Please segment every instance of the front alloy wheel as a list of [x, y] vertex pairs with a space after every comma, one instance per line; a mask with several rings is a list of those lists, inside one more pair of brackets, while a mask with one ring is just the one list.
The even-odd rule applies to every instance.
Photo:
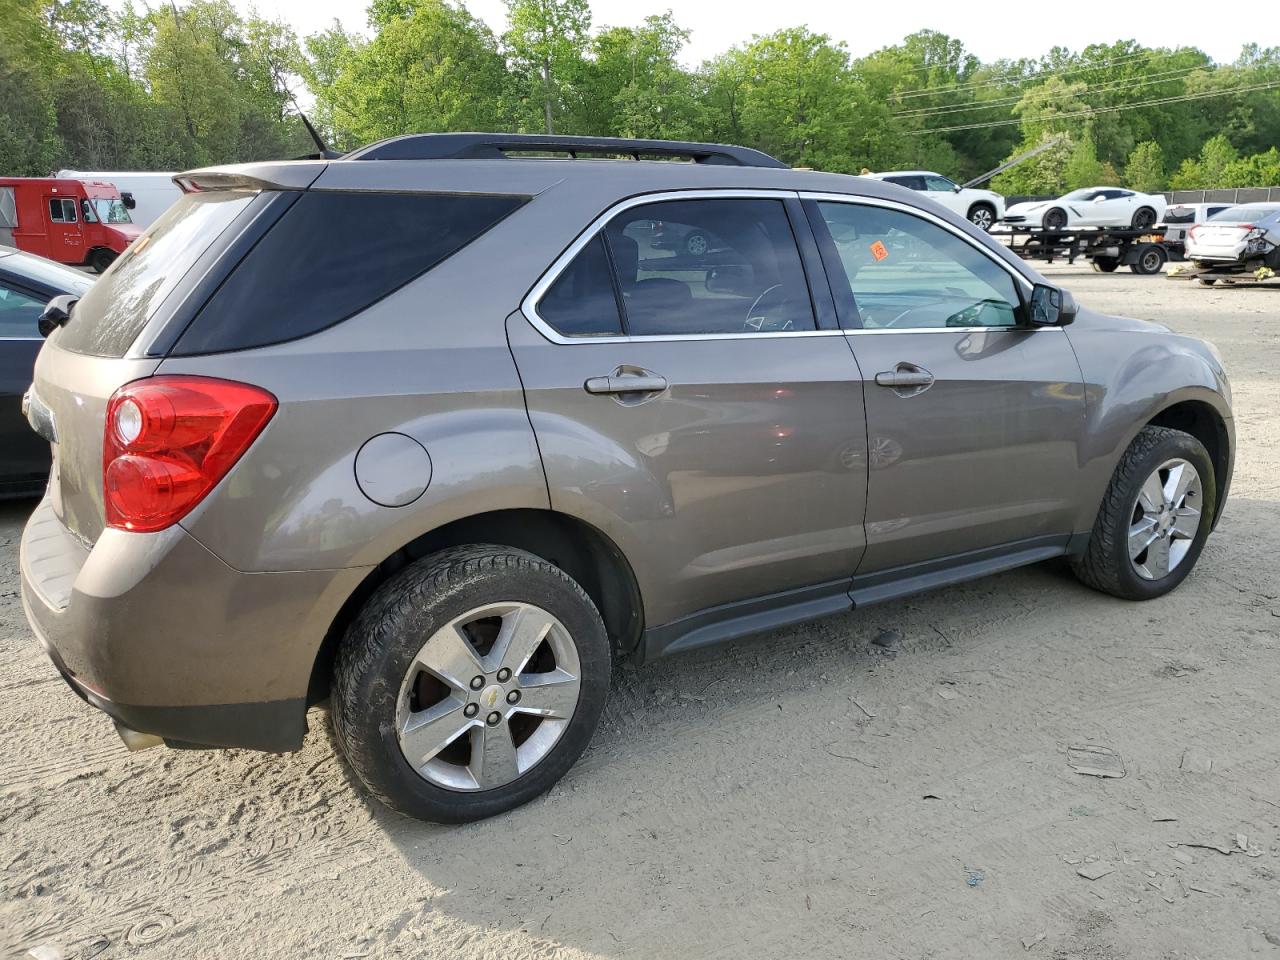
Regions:
[[1140, 490], [1135, 504], [1128, 537], [1129, 556], [1134, 569], [1145, 580], [1161, 580], [1186, 559], [1200, 526], [1203, 493], [1201, 480], [1194, 466], [1184, 459], [1176, 458], [1164, 463], [1151, 473]]

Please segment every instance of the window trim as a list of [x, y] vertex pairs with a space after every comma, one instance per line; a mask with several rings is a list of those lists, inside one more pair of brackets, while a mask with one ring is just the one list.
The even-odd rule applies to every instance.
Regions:
[[[982, 243], [930, 211], [897, 201], [862, 195], [807, 191], [799, 191], [801, 201], [832, 202], [874, 206], [891, 209], [926, 220], [964, 241], [1013, 278], [1017, 288], [1022, 294], [1029, 295], [1035, 284], [1012, 265], [991, 253]], [[934, 334], [983, 332], [995, 330], [1001, 331], [1044, 332], [1054, 331], [1064, 333], [1064, 327], [1020, 324], [1012, 326], [935, 327], [904, 327], [882, 328], [842, 327], [840, 332], [846, 335], [877, 335], [911, 333], [929, 333]]]
[[[567, 345], [613, 343], [757, 339], [796, 337], [841, 336], [846, 331], [835, 329], [726, 333], [685, 334], [656, 334], [609, 336], [566, 336], [558, 332], [537, 313], [537, 304], [582, 249], [617, 215], [635, 207], [672, 200], [725, 199], [770, 199], [782, 201], [789, 222], [791, 217], [784, 201], [797, 199], [799, 192], [791, 190], [726, 188], [711, 189], [670, 190], [633, 196], [615, 203], [593, 221], [553, 262], [521, 302], [520, 310], [530, 324], [550, 342]], [[803, 248], [792, 223], [792, 231], [798, 257], [805, 268]], [[805, 269], [806, 283], [812, 305], [815, 279]], [[819, 322], [815, 309], [815, 325]]]

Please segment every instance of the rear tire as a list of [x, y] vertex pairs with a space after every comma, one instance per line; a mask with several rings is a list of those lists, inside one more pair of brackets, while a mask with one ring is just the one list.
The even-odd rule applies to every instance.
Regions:
[[1131, 223], [1132, 228], [1138, 230], [1144, 230], [1152, 228], [1156, 224], [1157, 217], [1154, 209], [1144, 206], [1135, 211]]
[[[1104, 496], [1085, 553], [1071, 561], [1076, 576], [1089, 587], [1129, 600], [1149, 600], [1163, 595], [1176, 588], [1194, 567], [1212, 526], [1216, 505], [1216, 488], [1212, 462], [1204, 446], [1192, 435], [1169, 428], [1150, 426], [1143, 428], [1120, 459]], [[1155, 503], [1154, 490], [1174, 490], [1174, 509]], [[1182, 472], [1175, 478], [1169, 464], [1181, 464], [1194, 471], [1194, 477]], [[1187, 486], [1178, 502], [1176, 486], [1185, 477]], [[1164, 552], [1163, 570], [1157, 554]], [[1185, 511], [1196, 510], [1194, 517]]]
[[1167, 262], [1168, 256], [1164, 248], [1154, 244], [1147, 244], [1139, 248], [1135, 261], [1130, 266], [1133, 273], [1140, 275], [1154, 275], [1159, 273]]
[[499, 546], [470, 546], [447, 549], [406, 567], [376, 590], [348, 630], [336, 655], [332, 700], [335, 737], [350, 767], [373, 795], [405, 816], [445, 823], [469, 822], [505, 812], [542, 794], [566, 773], [590, 741], [606, 699], [611, 671], [611, 647], [599, 612], [581, 587], [559, 568], [531, 554]]

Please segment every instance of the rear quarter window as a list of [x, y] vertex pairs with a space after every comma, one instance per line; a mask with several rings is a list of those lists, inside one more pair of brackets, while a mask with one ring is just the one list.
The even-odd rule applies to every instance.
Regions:
[[269, 345], [308, 336], [336, 324], [369, 307], [450, 257], [527, 201], [525, 197], [314, 191], [304, 193], [236, 267], [179, 339], [172, 353], [182, 355], [222, 352]]

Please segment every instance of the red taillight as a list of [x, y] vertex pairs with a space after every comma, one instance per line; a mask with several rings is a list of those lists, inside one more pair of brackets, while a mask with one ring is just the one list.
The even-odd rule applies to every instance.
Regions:
[[105, 513], [108, 527], [148, 533], [168, 527], [188, 513], [225, 475], [263, 429], [278, 407], [275, 397], [263, 389], [241, 383], [201, 377], [173, 375], [152, 377], [125, 385], [110, 398], [107, 406], [103, 448]]

